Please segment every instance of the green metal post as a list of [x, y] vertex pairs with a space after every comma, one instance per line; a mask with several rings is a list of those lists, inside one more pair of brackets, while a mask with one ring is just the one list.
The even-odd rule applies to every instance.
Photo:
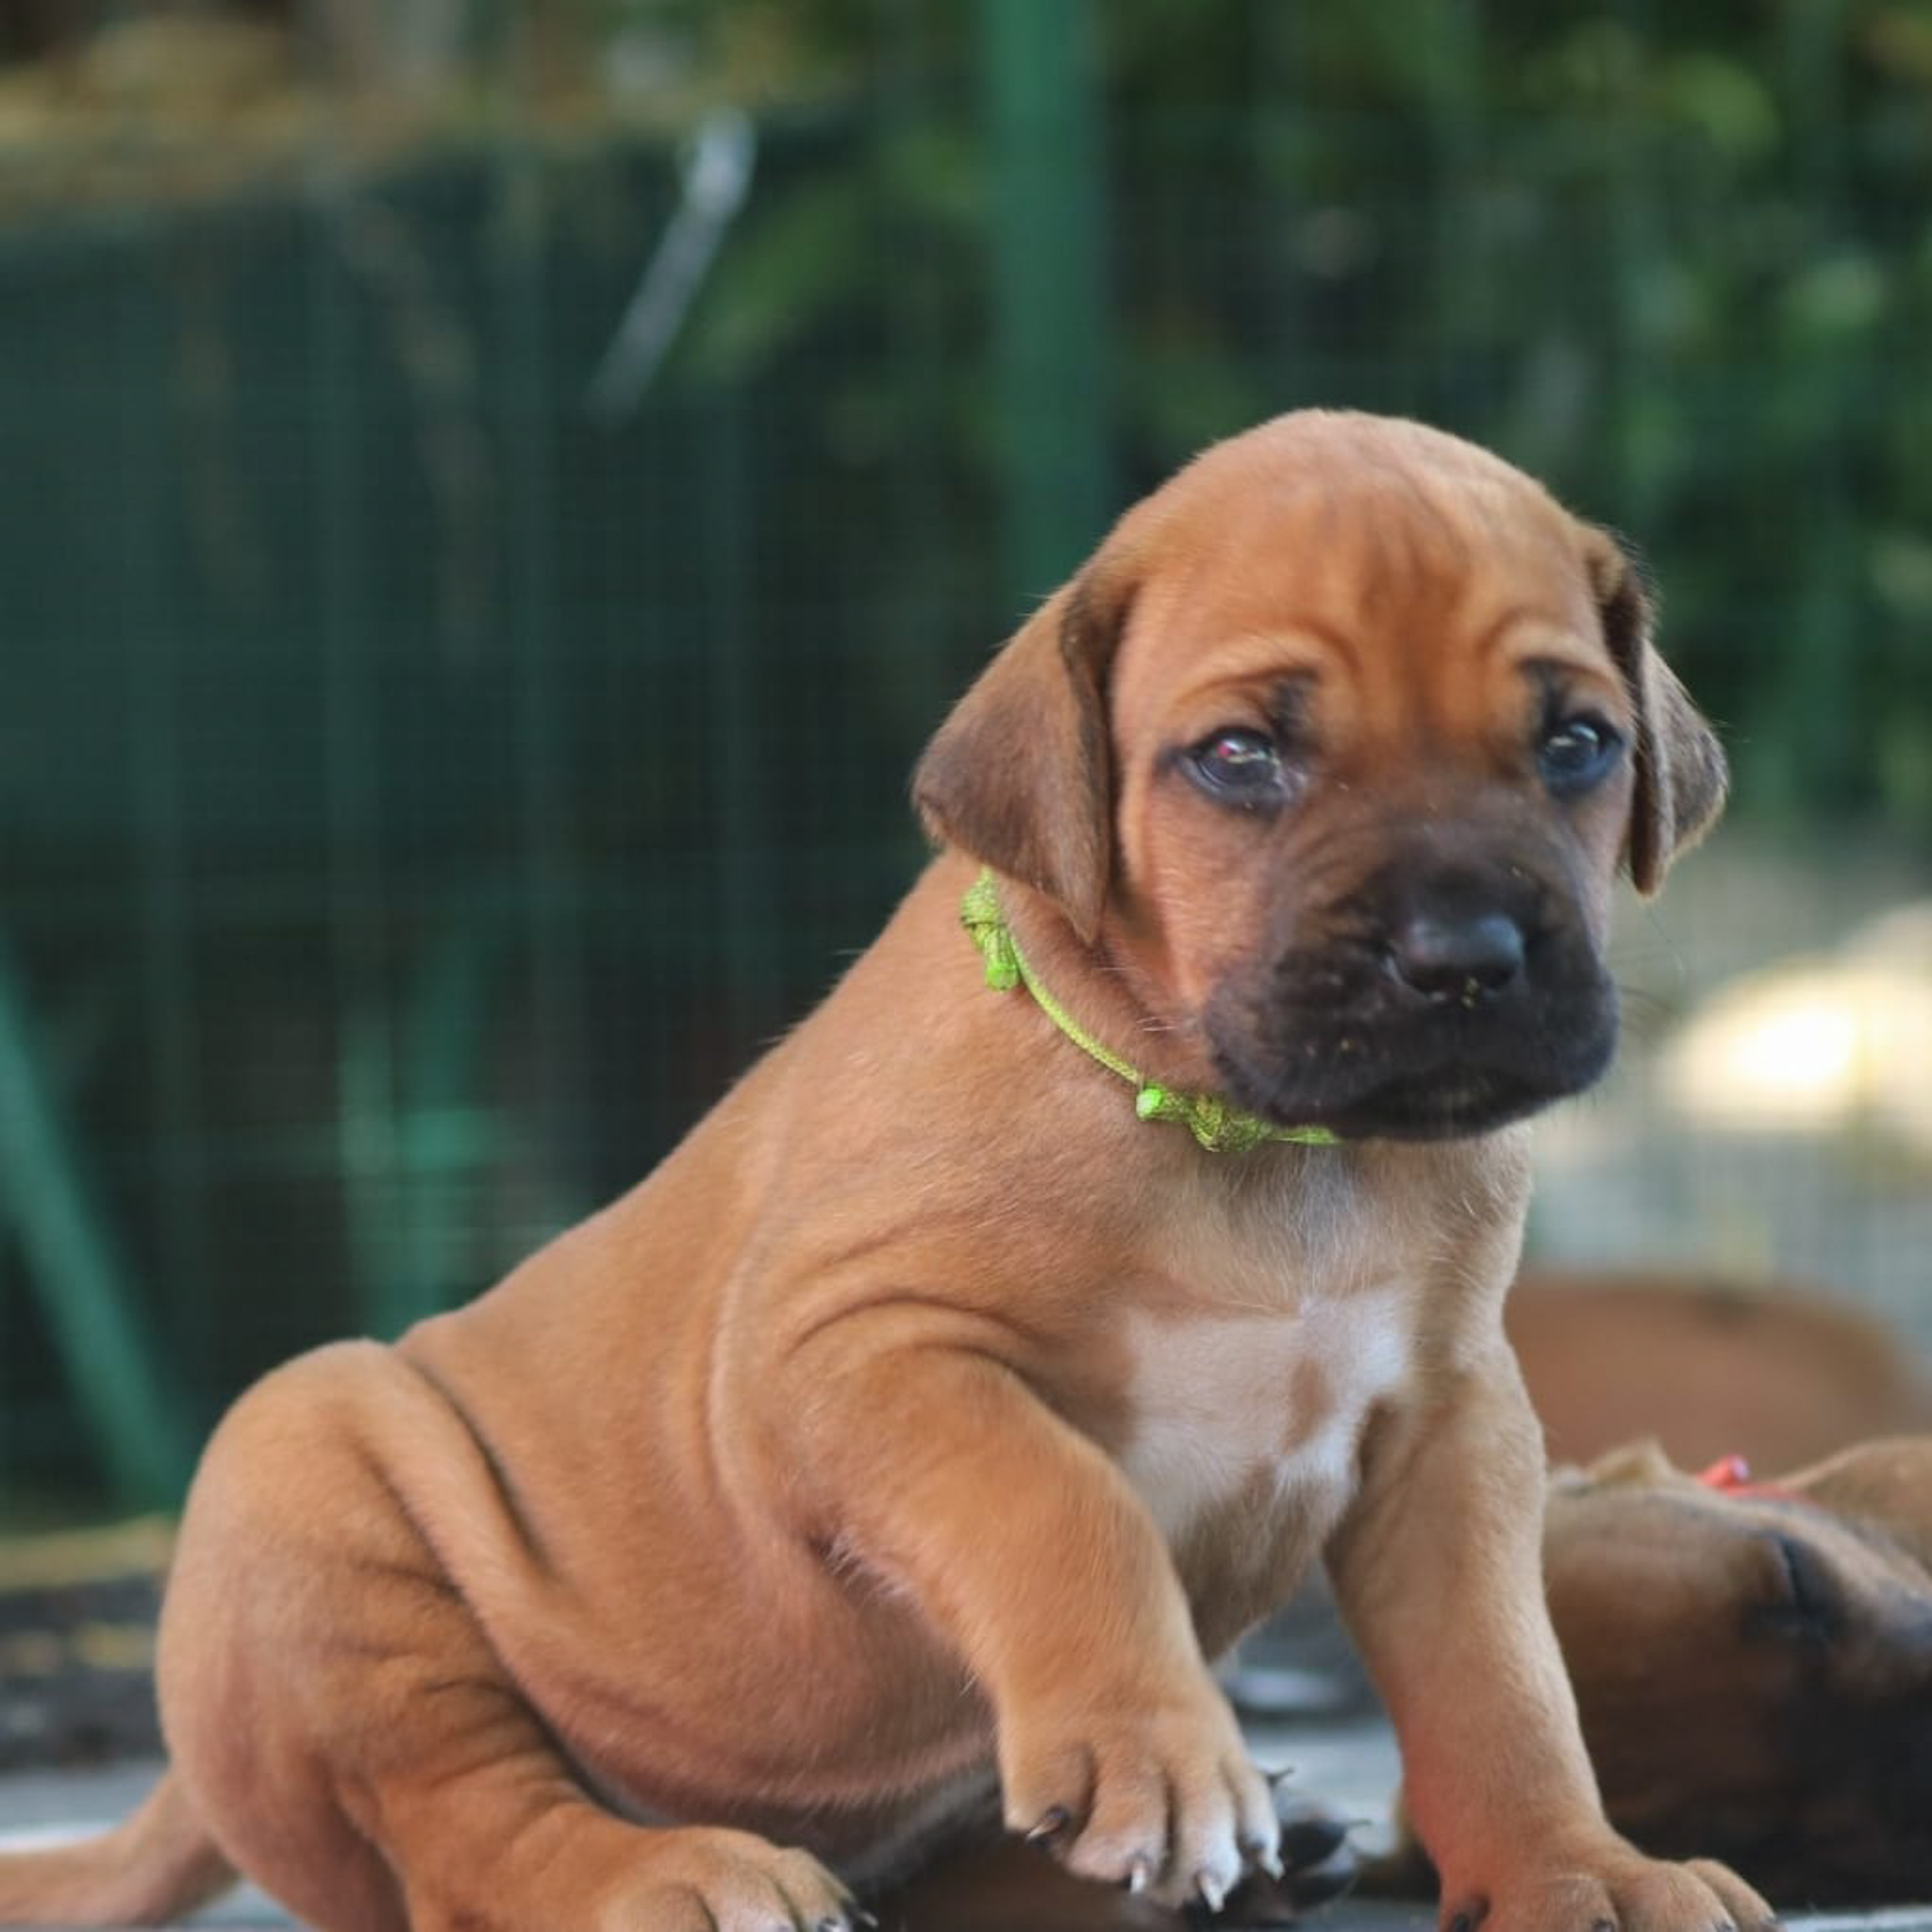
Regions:
[[1097, 33], [1089, 0], [981, 0], [982, 50], [991, 184], [994, 396], [1003, 491], [1003, 569], [1014, 602], [1033, 601], [1067, 575], [1106, 527], [1114, 503], [1107, 438], [1112, 377], [1105, 268], [1105, 196]]
[[[1787, 649], [1759, 704], [1768, 723], [1759, 744], [1745, 742], [1741, 779], [1757, 801], [1796, 813], [1807, 799], [1847, 800], [1859, 791], [1860, 712], [1875, 690], [1867, 625], [1859, 620], [1865, 553], [1852, 507], [1856, 491], [1849, 425], [1857, 422], [1862, 358], [1847, 339], [1816, 333], [1783, 361], [1783, 379], [1816, 399], [1798, 473], [1806, 540], [1798, 551], [1799, 580], [1789, 597], [1793, 626]], [[1816, 238], [1848, 238], [1857, 231], [1847, 204], [1845, 74], [1855, 56], [1847, 0], [1811, 0], [1781, 10], [1792, 135]]]
[[25, 982], [0, 935], [0, 1213], [17, 1225], [26, 1253], [29, 1279], [120, 1501], [134, 1507], [172, 1507], [179, 1501], [192, 1467], [193, 1439], [177, 1391], [163, 1379], [135, 1303], [132, 1276], [108, 1233], [108, 1218], [83, 1181], [79, 1148], [64, 1125], [28, 1015]]

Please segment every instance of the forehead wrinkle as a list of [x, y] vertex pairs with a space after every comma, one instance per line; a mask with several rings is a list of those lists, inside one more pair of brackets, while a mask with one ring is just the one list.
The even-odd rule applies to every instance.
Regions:
[[[1274, 594], [1314, 580], [1340, 578], [1352, 591], [1400, 587], [1420, 577], [1466, 576], [1473, 555], [1518, 547], [1531, 525], [1545, 530], [1562, 512], [1539, 487], [1474, 450], [1459, 452], [1467, 461], [1418, 460], [1414, 452], [1370, 443], [1327, 460], [1293, 439], [1285, 449], [1247, 451], [1237, 481], [1174, 506], [1161, 522], [1161, 548], [1170, 569], [1179, 556], [1186, 577], [1232, 587], [1242, 603], [1261, 583]], [[1216, 450], [1202, 469], [1225, 454], [1231, 460], [1236, 452]]]
[[1613, 665], [1606, 661], [1600, 653], [1580, 651], [1565, 635], [1543, 633], [1519, 651], [1509, 653], [1508, 667], [1522, 676], [1549, 688], [1576, 683], [1591, 686], [1603, 692], [1627, 701], [1627, 688]]
[[[1487, 622], [1471, 666], [1480, 674], [1514, 617], [1539, 611], [1559, 634], [1576, 629], [1587, 595], [1566, 513], [1538, 487], [1481, 457], [1451, 463], [1376, 447], [1331, 464], [1260, 459], [1260, 451], [1245, 451], [1237, 484], [1172, 505], [1144, 550], [1142, 596], [1114, 678], [1113, 697], [1140, 714], [1151, 659], [1174, 666], [1172, 653], [1148, 650], [1156, 634], [1168, 641], [1191, 633], [1190, 701], [1215, 683], [1334, 668], [1355, 691], [1374, 688], [1398, 704], [1391, 680], [1365, 676], [1361, 654], [1376, 641], [1407, 657], [1464, 650], [1474, 601], [1500, 576], [1510, 608]], [[1296, 642], [1316, 646], [1302, 662]], [[1421, 721], [1389, 719], [1391, 729]]]
[[1186, 682], [1175, 687], [1174, 697], [1179, 705], [1191, 705], [1211, 693], [1234, 687], [1251, 688], [1278, 685], [1292, 680], [1320, 680], [1332, 658], [1352, 675], [1360, 673], [1360, 648], [1347, 634], [1324, 622], [1295, 614], [1262, 631], [1240, 633], [1211, 646], [1196, 660]]
[[1521, 520], [1491, 516], [1492, 504], [1472, 520], [1442, 505], [1419, 480], [1404, 477], [1405, 510], [1422, 513], [1357, 520], [1354, 543], [1338, 547], [1339, 583], [1346, 595], [1347, 618], [1333, 627], [1340, 636], [1373, 639], [1402, 658], [1457, 658], [1478, 678], [1487, 676], [1516, 626], [1536, 621], [1556, 634], [1571, 632], [1566, 608], [1574, 599], [1575, 586], [1552, 581], [1552, 565], [1560, 554], [1549, 543], [1547, 529], [1525, 528]]
[[1519, 603], [1510, 605], [1494, 617], [1473, 638], [1470, 654], [1485, 667], [1502, 654], [1511, 640], [1511, 634], [1534, 621], [1548, 625], [1547, 615], [1532, 606]]
[[1472, 670], [1484, 679], [1498, 672], [1529, 683], [1546, 686], [1553, 677], [1580, 678], [1610, 687], [1620, 682], [1600, 649], [1590, 646], [1542, 603], [1515, 603], [1505, 608], [1473, 635], [1466, 648]]
[[1417, 602], [1453, 584], [1457, 606], [1466, 599], [1472, 575], [1473, 549], [1461, 519], [1453, 514], [1419, 476], [1398, 469], [1389, 474], [1385, 489], [1369, 492], [1378, 497], [1395, 496], [1396, 502], [1371, 503], [1369, 514], [1357, 521], [1365, 538], [1365, 568], [1357, 574], [1359, 609], [1364, 620], [1374, 622], [1387, 610]]

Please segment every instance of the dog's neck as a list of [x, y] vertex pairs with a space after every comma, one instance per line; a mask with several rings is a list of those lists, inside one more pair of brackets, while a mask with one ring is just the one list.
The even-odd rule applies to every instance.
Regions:
[[1203, 1148], [1211, 1153], [1244, 1153], [1270, 1142], [1332, 1146], [1339, 1137], [1320, 1126], [1280, 1126], [1238, 1108], [1219, 1094], [1182, 1091], [1145, 1076], [1136, 1066], [1100, 1041], [1078, 1024], [1041, 979], [1015, 937], [1002, 907], [994, 873], [983, 868], [962, 899], [960, 920], [984, 957], [987, 985], [1004, 992], [1024, 988], [1062, 1035], [1106, 1070], [1134, 1088], [1133, 1108], [1142, 1122], [1165, 1122], [1185, 1125]]

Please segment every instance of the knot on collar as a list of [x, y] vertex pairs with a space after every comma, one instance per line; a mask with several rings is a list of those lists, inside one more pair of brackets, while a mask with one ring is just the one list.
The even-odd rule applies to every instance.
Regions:
[[1018, 953], [999, 906], [992, 873], [983, 870], [961, 901], [960, 920], [983, 957], [987, 986], [998, 991], [1010, 991], [1020, 983], [1021, 972]]
[[1242, 1111], [1217, 1095], [1178, 1093], [1152, 1082], [1141, 1085], [1135, 1100], [1135, 1112], [1141, 1121], [1173, 1121], [1186, 1125], [1202, 1147], [1210, 1153], [1243, 1153], [1271, 1140], [1291, 1140], [1312, 1144], [1331, 1143], [1336, 1137], [1322, 1128], [1279, 1129], [1255, 1115]]

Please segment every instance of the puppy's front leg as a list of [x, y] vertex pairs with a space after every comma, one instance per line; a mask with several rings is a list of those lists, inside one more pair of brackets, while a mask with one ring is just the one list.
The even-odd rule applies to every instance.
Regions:
[[1253, 1863], [1274, 1866], [1278, 1833], [1267, 1787], [1249, 1762], [1233, 1715], [1205, 1667], [1185, 1597], [1157, 1527], [1121, 1473], [1097, 1446], [1057, 1415], [998, 1351], [959, 1333], [934, 1310], [903, 1308], [849, 1319], [805, 1351], [810, 1391], [799, 1404], [814, 1525], [846, 1555], [908, 1592], [944, 1641], [964, 1658], [992, 1707], [1008, 1826], [1049, 1841], [1072, 1871], [1177, 1903], [1196, 1896], [1215, 1905]]
[[1701, 1932], [1774, 1924], [1769, 1907], [1727, 1870], [1707, 1861], [1677, 1866], [1648, 1860], [1607, 1824], [1543, 1598], [1540, 1549], [1543, 1470], [1541, 1436], [1511, 1355], [1498, 1335], [1479, 1361], [1441, 1379], [1415, 1407], [1384, 1414], [1365, 1442], [1363, 1489], [1327, 1553], [1338, 1599], [1399, 1731], [1408, 1814], [1441, 1875], [1444, 1926], [1496, 1932]]

